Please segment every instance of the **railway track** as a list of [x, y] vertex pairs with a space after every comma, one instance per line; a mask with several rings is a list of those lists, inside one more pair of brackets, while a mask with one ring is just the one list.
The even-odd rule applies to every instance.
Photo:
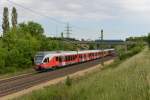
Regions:
[[[30, 74], [18, 77], [10, 78], [11, 79], [1, 80], [0, 83], [0, 97], [6, 96], [6, 95], [20, 91], [24, 89], [26, 89], [38, 84], [49, 81], [50, 80], [61, 77], [74, 73], [81, 70], [89, 68], [98, 64], [99, 64], [101, 59], [98, 59], [91, 61], [78, 64], [74, 65], [70, 65], [70, 66], [64, 68], [60, 68], [56, 70], [52, 71], [45, 72], [36, 74]], [[109, 56], [104, 58], [105, 61], [112, 59], [114, 57]]]
[[8, 82], [14, 80], [19, 79], [30, 76], [38, 73], [36, 72], [33, 72], [29, 73], [18, 75], [11, 77], [3, 79], [0, 79], [0, 84], [2, 84], [6, 82]]

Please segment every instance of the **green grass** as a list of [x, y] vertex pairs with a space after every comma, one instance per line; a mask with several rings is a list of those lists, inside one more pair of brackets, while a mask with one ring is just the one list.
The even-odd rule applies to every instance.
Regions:
[[72, 80], [72, 82], [71, 86], [68, 86], [64, 84], [66, 83], [62, 83], [55, 85], [50, 86], [45, 88], [38, 91], [33, 91], [32, 93], [28, 94], [16, 99], [17, 100], [150, 100], [150, 52], [146, 48], [145, 50], [138, 54], [128, 59], [120, 64], [119, 65], [115, 64], [109, 68], [107, 68], [104, 70], [100, 71], [100, 70], [77, 79]]

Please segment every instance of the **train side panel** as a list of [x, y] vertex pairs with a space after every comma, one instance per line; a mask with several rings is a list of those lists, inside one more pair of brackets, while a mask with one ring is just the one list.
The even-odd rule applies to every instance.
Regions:
[[106, 51], [101, 52], [103, 51], [95, 52], [87, 53], [83, 53], [77, 54], [79, 53], [71, 55], [70, 53], [70, 55], [56, 56], [55, 56], [50, 59], [50, 58], [45, 59], [45, 60], [42, 64], [38, 65], [38, 66], [42, 67], [39, 69], [48, 69], [58, 67], [60, 67], [76, 63], [83, 62], [99, 58], [101, 58], [103, 55], [104, 57], [109, 55], [113, 55], [114, 51], [115, 50], [104, 50]]

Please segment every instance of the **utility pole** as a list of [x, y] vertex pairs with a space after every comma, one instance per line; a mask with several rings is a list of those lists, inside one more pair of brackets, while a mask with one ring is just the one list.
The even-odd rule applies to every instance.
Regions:
[[126, 54], [128, 50], [128, 44], [126, 40], [125, 42], [125, 50]]
[[62, 45], [62, 50], [64, 50], [64, 33], [62, 31], [61, 35]]
[[56, 24], [56, 38], [58, 33], [58, 28]]
[[70, 33], [71, 35], [70, 31], [73, 31], [69, 28], [71, 28], [68, 22], [67, 24], [65, 32], [66, 31], [67, 38], [70, 38]]
[[101, 46], [102, 54], [101, 63], [103, 67], [104, 65], [104, 54], [103, 41], [103, 28], [101, 31], [101, 38], [100, 36], [101, 40]]

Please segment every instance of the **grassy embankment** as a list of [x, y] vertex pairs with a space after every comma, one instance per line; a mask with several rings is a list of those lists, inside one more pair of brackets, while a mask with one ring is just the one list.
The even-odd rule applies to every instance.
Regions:
[[72, 80], [72, 82], [71, 86], [67, 86], [67, 85], [61, 83], [56, 85], [50, 86], [38, 91], [34, 91], [33, 93], [25, 95], [22, 97], [18, 98], [18, 100], [149, 100], [150, 98], [150, 52], [146, 48], [145, 50], [138, 54], [128, 59], [124, 62], [120, 64], [117, 66], [113, 66], [105, 70], [95, 72], [81, 78]]

